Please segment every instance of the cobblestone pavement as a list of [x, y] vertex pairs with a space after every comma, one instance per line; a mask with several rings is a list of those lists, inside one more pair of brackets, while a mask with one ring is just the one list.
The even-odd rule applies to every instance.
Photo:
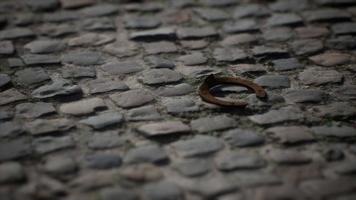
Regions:
[[[185, 0], [132, 2], [121, 0], [102, 1], [90, 0], [5, 0], [0, 2], [0, 181], [0, 200], [58, 199], [81, 200], [171, 200], [182, 199], [193, 200], [308, 199], [356, 200], [356, 64], [356, 0], [278, 0], [274, 1], [230, 0]], [[220, 98], [241, 98], [249, 102], [247, 109], [227, 109], [203, 102], [197, 94], [197, 87], [208, 74], [245, 77], [264, 87], [268, 93], [269, 99], [263, 102], [244, 88], [236, 86], [217, 86], [210, 91]]]

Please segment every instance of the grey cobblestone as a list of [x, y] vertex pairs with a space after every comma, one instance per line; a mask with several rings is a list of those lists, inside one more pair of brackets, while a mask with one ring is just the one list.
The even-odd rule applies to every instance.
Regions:
[[[355, 129], [356, 103], [355, 69], [356, 0], [350, 0], [178, 0], [150, 0], [2, 0], [0, 6], [0, 199], [22, 200], [49, 199], [123, 199], [127, 200], [160, 199], [200, 200], [205, 199], [228, 200], [235, 199], [355, 199]], [[226, 100], [237, 99], [248, 102], [246, 108], [222, 107], [205, 102], [199, 95], [199, 85], [210, 74], [221, 77], [235, 76], [252, 81], [266, 89], [267, 97], [259, 98], [249, 88], [221, 83], [209, 91], [218, 98]]]

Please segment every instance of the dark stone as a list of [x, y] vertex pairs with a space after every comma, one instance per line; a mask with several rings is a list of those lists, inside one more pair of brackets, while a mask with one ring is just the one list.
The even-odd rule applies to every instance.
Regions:
[[147, 16], [143, 17], [139, 16], [141, 17], [129, 17], [125, 18], [125, 27], [129, 29], [146, 29], [157, 28], [161, 23], [159, 19], [155, 17], [149, 17]]
[[283, 164], [287, 165], [304, 164], [308, 163], [312, 161], [312, 159], [304, 153], [299, 152], [294, 150], [276, 149], [272, 149], [268, 154], [269, 158], [273, 160], [275, 162], [279, 164]]
[[122, 62], [113, 62], [102, 65], [101, 68], [106, 72], [112, 75], [123, 75], [138, 72], [143, 70], [143, 67], [139, 63], [134, 61], [130, 62], [129, 61], [126, 61]]
[[162, 58], [157, 56], [148, 56], [150, 57], [146, 57], [147, 61], [153, 66], [150, 67], [155, 68], [166, 68], [173, 69], [175, 66], [175, 64], [171, 61], [167, 59]]
[[180, 84], [179, 84], [172, 86], [159, 87], [156, 91], [157, 94], [161, 96], [169, 97], [174, 96], [180, 96], [188, 94], [194, 91], [194, 88], [190, 85], [186, 83], [182, 83]]
[[88, 141], [88, 147], [95, 150], [108, 149], [114, 148], [122, 146], [126, 143], [126, 140], [125, 140], [120, 137], [119, 137], [118, 133], [114, 131], [113, 132], [109, 131], [111, 132], [100, 132], [92, 134]]
[[125, 108], [129, 108], [141, 106], [153, 101], [154, 99], [153, 95], [148, 91], [143, 89], [134, 89], [136, 90], [131, 90], [124, 92], [110, 95], [110, 98], [119, 106]]
[[34, 65], [51, 64], [56, 64], [60, 63], [60, 61], [58, 57], [53, 55], [48, 55], [30, 54], [26, 54], [21, 57], [25, 64], [28, 65]]
[[339, 71], [333, 70], [324, 70], [323, 68], [317, 67], [310, 67], [299, 73], [298, 77], [301, 82], [302, 83], [306, 85], [313, 85], [317, 86], [325, 84], [334, 83], [340, 83], [343, 79], [343, 75], [338, 72]]
[[253, 55], [258, 57], [271, 56], [283, 56], [288, 55], [288, 51], [284, 49], [271, 47], [265, 46], [255, 46], [252, 50]]
[[12, 42], [10, 41], [1, 41], [0, 44], [0, 54], [3, 55], [10, 55], [14, 53], [15, 52], [15, 48]]
[[178, 51], [178, 50], [175, 44], [171, 42], [161, 41], [163, 42], [156, 42], [144, 43], [143, 46], [147, 54], [151, 55], [152, 54], [172, 53], [174, 53]]
[[181, 74], [175, 71], [169, 69], [163, 68], [161, 69], [154, 69], [148, 70], [143, 72], [142, 77], [142, 81], [144, 84], [151, 85], [164, 84], [177, 82], [181, 80], [183, 78]]
[[331, 38], [326, 41], [326, 45], [328, 48], [341, 50], [345, 50], [352, 49], [356, 48], [356, 43], [352, 42], [355, 41], [355, 37], [349, 36], [351, 35], [347, 35], [345, 36], [340, 36], [335, 38]]
[[251, 154], [245, 154], [233, 152], [230, 153], [221, 155], [216, 158], [215, 161], [216, 164], [218, 169], [222, 171], [228, 171], [246, 169], [256, 169], [261, 168], [266, 166], [266, 163], [260, 156]]
[[138, 200], [139, 198], [137, 194], [133, 191], [127, 190], [125, 187], [125, 189], [115, 186], [117, 187], [107, 188], [106, 188], [100, 191], [100, 199], [105, 200]]
[[90, 66], [81, 66], [65, 65], [67, 66], [63, 66], [61, 70], [62, 72], [63, 78], [92, 78], [96, 77], [96, 71], [94, 67]]
[[234, 130], [230, 130], [224, 133], [223, 134], [224, 139], [233, 147], [246, 147], [259, 145], [264, 143], [265, 141], [264, 137], [262, 135], [258, 134], [254, 131], [245, 129], [232, 129]]
[[90, 155], [85, 157], [85, 163], [86, 167], [92, 168], [95, 169], [107, 169], [119, 167], [121, 165], [122, 161], [120, 156], [112, 154], [105, 154], [101, 153], [103, 154], [98, 154]]
[[279, 123], [291, 121], [298, 121], [302, 119], [303, 119], [303, 114], [297, 109], [293, 107], [284, 107], [277, 110], [271, 110], [263, 114], [258, 114], [250, 116], [249, 119], [255, 123], [262, 125], [265, 125]]
[[311, 129], [316, 136], [321, 137], [329, 137], [342, 138], [355, 137], [356, 135], [356, 129], [352, 127], [348, 126], [337, 126], [333, 125], [335, 126], [315, 126], [311, 128]]
[[0, 74], [0, 88], [4, 87], [10, 84], [11, 83], [11, 79], [10, 76], [9, 76], [6, 74]]
[[307, 127], [303, 126], [277, 126], [267, 129], [265, 132], [268, 134], [272, 134], [272, 138], [273, 137], [277, 139], [279, 143], [286, 144], [296, 144], [306, 142], [310, 142], [315, 140], [314, 137], [311, 132]]
[[291, 46], [295, 53], [295, 54], [300, 56], [305, 55], [311, 55], [320, 52], [324, 47], [321, 40], [315, 39], [304, 39], [302, 40], [297, 40], [291, 43]]
[[164, 39], [171, 39], [176, 37], [176, 34], [175, 29], [174, 29], [170, 27], [164, 27], [160, 28], [157, 28], [159, 29], [140, 31], [134, 32], [130, 34], [130, 39], [133, 40], [154, 40], [158, 38], [161, 40]]
[[241, 49], [237, 48], [215, 48], [213, 54], [214, 58], [219, 62], [232, 62], [240, 60], [243, 60], [248, 58], [247, 54]]
[[350, 23], [342, 23], [336, 24], [331, 27], [332, 31], [337, 35], [352, 34], [356, 34], [356, 23], [348, 22]]
[[72, 148], [76, 145], [75, 144], [71, 136], [63, 136], [57, 137], [47, 136], [45, 137], [41, 137], [34, 139], [33, 144], [36, 153], [41, 154], [45, 154], [61, 150], [65, 149]]
[[35, 40], [25, 45], [24, 48], [29, 50], [32, 53], [38, 53], [42, 54], [51, 53], [62, 51], [65, 47], [65, 44], [58, 40]]
[[259, 30], [259, 29], [255, 20], [251, 19], [241, 19], [243, 20], [239, 20], [232, 22], [228, 22], [224, 23], [223, 28], [223, 30], [227, 33], [236, 33], [251, 32], [255, 32]]
[[24, 132], [24, 130], [21, 123], [14, 121], [11, 121], [7, 122], [1, 122], [0, 127], [1, 132], [0, 134], [0, 138], [14, 138], [20, 135]]
[[199, 111], [199, 107], [194, 101], [194, 100], [187, 98], [184, 98], [180, 99], [172, 99], [168, 100], [163, 103], [166, 108], [168, 113], [177, 114], [189, 112], [194, 112]]
[[325, 150], [322, 153], [322, 154], [325, 159], [326, 160], [330, 162], [333, 161], [338, 161], [344, 159], [345, 156], [342, 150], [338, 148], [329, 148]]
[[269, 7], [274, 11], [284, 12], [291, 11], [300, 11], [305, 9], [308, 8], [309, 5], [307, 0], [301, 0], [297, 1], [291, 0], [280, 0], [270, 4]]
[[318, 89], [291, 89], [284, 92], [283, 96], [287, 103], [317, 103], [322, 101], [326, 96], [326, 94], [322, 91]]
[[71, 121], [65, 118], [59, 118], [55, 119], [39, 119], [26, 123], [26, 128], [28, 132], [35, 136], [40, 135], [56, 132], [61, 132], [66, 131], [72, 128], [74, 125]]
[[186, 140], [178, 141], [172, 144], [172, 147], [177, 151], [178, 155], [182, 156], [183, 157], [192, 157], [209, 154], [216, 152], [222, 149], [224, 146], [223, 142], [217, 138], [211, 136], [199, 135], [198, 135], [193, 138], [189, 140]]
[[260, 85], [265, 87], [274, 89], [277, 88], [286, 88], [290, 87], [290, 81], [288, 77], [289, 76], [281, 75], [263, 75], [254, 80], [254, 82]]
[[34, 36], [34, 32], [30, 29], [26, 28], [13, 28], [11, 29], [7, 29], [0, 31], [0, 40], [15, 39], [21, 38], [25, 38]]
[[63, 96], [77, 94], [81, 94], [82, 92], [81, 88], [79, 86], [75, 85], [71, 85], [71, 84], [68, 80], [62, 79], [55, 79], [51, 84], [45, 85], [40, 87], [36, 89], [32, 92], [32, 96], [40, 99], [53, 97], [58, 96]]
[[7, 141], [2, 141], [0, 147], [0, 162], [5, 161], [17, 159], [25, 156], [29, 156], [32, 152], [31, 140], [27, 137], [23, 137], [21, 138], [17, 138], [13, 140]]
[[263, 5], [255, 4], [244, 4], [237, 6], [233, 12], [233, 17], [235, 18], [254, 17], [261, 17], [269, 15], [269, 10], [265, 7]]
[[16, 108], [16, 116], [27, 118], [37, 118], [41, 116], [52, 114], [56, 112], [55, 108], [53, 107], [52, 103], [37, 102], [35, 103], [24, 103], [16, 105], [15, 110]]
[[51, 10], [57, 8], [58, 4], [59, 4], [58, 0], [28, 0], [26, 1], [25, 1], [27, 6], [32, 10], [35, 11], [40, 11]]
[[16, 82], [24, 86], [28, 86], [35, 85], [41, 83], [50, 79], [49, 75], [47, 73], [43, 68], [39, 67], [33, 67], [31, 68], [27, 68], [16, 72], [15, 74], [16, 78]]
[[130, 109], [127, 113], [126, 118], [127, 120], [132, 121], [146, 121], [157, 120], [162, 119], [162, 117], [155, 107], [151, 105], [147, 105], [149, 106], [144, 106], [137, 108]]
[[198, 8], [194, 10], [200, 17], [210, 22], [214, 22], [221, 21], [225, 20], [229, 18], [229, 15], [225, 12], [223, 10], [211, 8]]
[[119, 9], [117, 5], [112, 4], [102, 3], [103, 4], [99, 4], [84, 8], [79, 11], [82, 14], [88, 17], [98, 17], [110, 15], [117, 13]]
[[48, 173], [53, 174], [51, 175], [57, 176], [64, 175], [72, 173], [76, 171], [78, 167], [77, 168], [77, 163], [75, 162], [73, 158], [65, 156], [55, 156], [47, 158], [43, 166], [44, 170]]
[[191, 125], [192, 129], [200, 133], [215, 131], [222, 130], [234, 127], [236, 126], [236, 122], [235, 119], [232, 118], [225, 115], [219, 115], [217, 116], [211, 117], [207, 117], [201, 118], [194, 120], [191, 121]]
[[178, 61], [182, 62], [185, 65], [191, 66], [196, 65], [205, 64], [208, 60], [209, 59], [205, 57], [204, 54], [203, 54], [199, 52], [194, 52], [194, 53], [186, 55], [180, 56], [178, 59]]
[[1, 164], [0, 165], [0, 172], [1, 176], [0, 179], [0, 183], [14, 183], [19, 182], [25, 180], [26, 176], [23, 166], [20, 163], [16, 162], [6, 162]]
[[173, 166], [181, 175], [189, 177], [195, 177], [203, 175], [209, 172], [211, 167], [210, 168], [210, 163], [205, 160], [201, 159], [188, 159], [174, 164]]
[[270, 17], [267, 20], [266, 25], [269, 26], [291, 26], [301, 24], [303, 21], [301, 17], [296, 14], [292, 13], [288, 13], [284, 14], [274, 14]]
[[90, 126], [94, 128], [95, 129], [100, 129], [113, 125], [119, 125], [124, 121], [123, 116], [124, 115], [114, 112], [108, 112], [104, 113], [100, 113], [99, 115], [90, 117], [82, 120], [79, 122]]
[[24, 100], [27, 98], [24, 94], [21, 93], [17, 90], [13, 88], [11, 89], [9, 89], [2, 92], [0, 92], [0, 105], [4, 105], [15, 102], [19, 101]]
[[263, 32], [263, 38], [269, 41], [278, 41], [276, 42], [286, 41], [292, 38], [293, 38], [294, 34], [291, 28], [285, 27], [282, 27], [278, 28], [271, 28], [264, 31]]
[[78, 65], [86, 66], [91, 65], [103, 64], [100, 53], [95, 52], [91, 51], [86, 51], [88, 52], [75, 52], [69, 53], [63, 56], [62, 59], [62, 63]]
[[275, 60], [272, 61], [274, 68], [275, 71], [281, 71], [292, 70], [297, 69], [302, 67], [302, 64], [295, 58], [289, 58], [285, 59], [281, 59]]
[[143, 134], [148, 137], [163, 136], [165, 135], [176, 134], [186, 133], [190, 131], [190, 127], [180, 121], [164, 121], [166, 122], [162, 122], [150, 123], [142, 125], [137, 128], [137, 131]]
[[312, 10], [306, 11], [302, 13], [302, 14], [307, 21], [310, 22], [325, 22], [342, 21], [349, 20], [351, 16], [348, 12], [345, 12], [342, 10], [331, 8], [323, 8], [325, 9]]
[[129, 88], [124, 82], [117, 80], [108, 79], [104, 78], [99, 78], [101, 79], [90, 80], [89, 83], [88, 81], [86, 86], [88, 87], [90, 95], [91, 94], [95, 94], [107, 92], [112, 91], [125, 91], [129, 89]]
[[113, 19], [112, 18], [102, 17], [100, 18], [92, 18], [86, 19], [82, 22], [82, 26], [84, 30], [93, 31], [104, 31], [115, 30], [116, 27]]
[[183, 28], [178, 28], [177, 31], [177, 35], [179, 39], [190, 39], [199, 38], [210, 37], [214, 37], [218, 35], [218, 32], [212, 27], [202, 27], [198, 28], [192, 27], [185, 27]]
[[183, 199], [183, 194], [182, 189], [177, 186], [176, 184], [166, 181], [159, 181], [161, 182], [152, 183], [148, 184], [143, 187], [143, 193], [147, 200], [178, 200]]
[[125, 156], [124, 161], [126, 163], [131, 164], [144, 163], [148, 162], [158, 164], [164, 162], [168, 160], [168, 157], [165, 151], [161, 148], [155, 145], [149, 145], [147, 146], [142, 146], [134, 148], [128, 151]]

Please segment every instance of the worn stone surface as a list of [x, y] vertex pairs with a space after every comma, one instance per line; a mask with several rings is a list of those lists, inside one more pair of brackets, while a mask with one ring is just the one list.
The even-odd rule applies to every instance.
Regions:
[[0, 179], [0, 183], [9, 183], [18, 182], [24, 180], [26, 175], [25, 174], [24, 169], [20, 163], [14, 162], [6, 162], [0, 165], [0, 171], [2, 175]]
[[292, 107], [285, 107], [277, 110], [271, 110], [263, 114], [259, 114], [255, 115], [249, 117], [249, 119], [255, 123], [262, 125], [270, 124], [279, 123], [290, 121], [297, 121], [303, 119], [303, 115], [299, 110]]
[[178, 82], [179, 81], [183, 78], [181, 74], [172, 70], [168, 69], [150, 69], [152, 70], [144, 71], [142, 77], [142, 82], [148, 85], [152, 85], [163, 84]]
[[306, 85], [316, 85], [316, 86], [325, 84], [334, 83], [339, 83], [342, 81], [343, 77], [344, 76], [337, 71], [335, 70], [325, 70], [321, 68], [317, 67], [310, 67], [306, 69], [299, 73], [298, 77], [301, 82]]
[[291, 89], [289, 90], [288, 90], [282, 94], [284, 98], [287, 103], [316, 103], [320, 102], [324, 99], [326, 95], [323, 91], [316, 89], [294, 89], [296, 90]]
[[286, 88], [290, 87], [290, 81], [288, 77], [289, 76], [281, 75], [264, 75], [254, 80], [254, 82], [262, 86], [264, 86], [268, 88]]
[[65, 96], [77, 94], [81, 94], [82, 93], [82, 89], [80, 87], [76, 85], [72, 85], [70, 81], [65, 79], [56, 79], [52, 81], [52, 83], [39, 87], [32, 91], [32, 96], [36, 98], [43, 99], [54, 97]]
[[28, 86], [40, 83], [50, 79], [49, 75], [46, 72], [43, 68], [39, 67], [34, 67], [32, 68], [28, 68], [21, 70], [17, 71], [15, 74], [16, 78], [16, 82], [17, 82], [22, 85], [27, 86]]
[[166, 161], [168, 158], [166, 152], [161, 148], [155, 145], [146, 145], [148, 146], [144, 146], [138, 147], [133, 149], [128, 152], [127, 153], [124, 159], [124, 162], [129, 163], [143, 163], [147, 162], [152, 163], [158, 163]]
[[88, 147], [92, 149], [109, 149], [119, 147], [124, 145], [126, 141], [123, 139], [119, 137], [118, 133], [110, 131], [108, 132], [101, 132], [95, 133], [89, 138], [88, 143]]
[[63, 104], [61, 105], [59, 109], [60, 111], [61, 112], [65, 114], [76, 115], [82, 115], [89, 114], [101, 109], [105, 109], [107, 107], [104, 102], [101, 98], [92, 98], [90, 99], [86, 99], [74, 102]]
[[209, 117], [202, 118], [195, 120], [191, 121], [191, 125], [192, 129], [200, 133], [213, 131], [226, 129], [229, 128], [236, 126], [236, 121], [232, 118], [229, 117], [225, 115], [219, 115], [221, 116]]
[[153, 101], [154, 99], [153, 95], [148, 91], [146, 90], [141, 89], [137, 89], [133, 90], [130, 90], [125, 92], [113, 94], [109, 97], [119, 106], [124, 108], [128, 108], [137, 107], [148, 103]]
[[210, 154], [215, 152], [218, 151], [224, 147], [224, 145], [220, 139], [211, 136], [197, 135], [192, 139], [184, 141], [179, 141], [175, 143], [172, 144], [172, 146], [177, 152], [180, 156], [185, 157], [192, 157], [206, 154]]
[[167, 121], [165, 122], [161, 122], [146, 124], [139, 127], [138, 127], [137, 131], [142, 133], [146, 136], [150, 137], [167, 135], [172, 134], [176, 134], [189, 132], [190, 131], [190, 127], [186, 125], [179, 121]]
[[286, 144], [294, 144], [314, 141], [314, 138], [311, 132], [307, 127], [303, 126], [275, 126], [277, 127], [273, 127], [266, 130], [266, 133], [274, 135], [272, 136], [277, 139], [279, 143]]
[[265, 140], [263, 136], [253, 131], [241, 129], [236, 128], [238, 129], [233, 129], [228, 131], [224, 133], [224, 139], [233, 147], [246, 147], [259, 145], [263, 144]]
[[55, 113], [56, 111], [52, 104], [50, 103], [39, 102], [37, 103], [26, 103], [18, 104], [15, 109], [16, 109], [16, 115], [20, 116], [18, 117], [31, 118], [36, 118], [41, 116]]
[[247, 155], [239, 153], [233, 152], [228, 154], [227, 154], [217, 158], [215, 161], [218, 169], [223, 171], [227, 171], [243, 169], [257, 169], [266, 166], [266, 162], [260, 157], [257, 155]]
[[40, 135], [55, 132], [65, 131], [71, 129], [74, 125], [71, 121], [64, 118], [60, 118], [58, 119], [52, 119], [48, 120], [44, 119], [38, 119], [29, 123], [26, 124], [27, 131], [31, 133], [33, 135]]
[[94, 128], [95, 129], [99, 129], [104, 128], [108, 126], [115, 125], [120, 125], [123, 121], [123, 115], [115, 112], [107, 112], [103, 113], [98, 114], [100, 115], [90, 117], [82, 120], [79, 122], [90, 126]]
[[[1, 0], [0, 6], [0, 200], [37, 199], [167, 200], [180, 199], [194, 200], [305, 199], [355, 199], [355, 140], [356, 92], [355, 71], [356, 0], [275, 0], [271, 1], [249, 0], [152, 0], [148, 1], [130, 0]], [[213, 74], [219, 77], [241, 77], [262, 86], [268, 95], [260, 99], [249, 89], [239, 85], [219, 84], [210, 89], [210, 93], [220, 99], [245, 101], [249, 104], [245, 108], [223, 107], [206, 102], [199, 96], [199, 87], [207, 76]]]
[[0, 105], [3, 105], [18, 101], [20, 101], [26, 99], [26, 96], [17, 90], [13, 88], [4, 91], [0, 93]]
[[139, 108], [134, 108], [129, 110], [126, 115], [126, 119], [130, 121], [145, 121], [158, 120], [163, 118], [155, 107], [151, 105], [146, 105], [148, 106], [137, 107]]

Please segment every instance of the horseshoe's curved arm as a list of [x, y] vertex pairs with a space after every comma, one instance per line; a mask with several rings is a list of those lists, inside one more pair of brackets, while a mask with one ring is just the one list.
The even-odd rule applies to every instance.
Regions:
[[251, 81], [237, 77], [216, 77], [213, 75], [209, 75], [204, 81], [202, 85], [200, 85], [199, 90], [199, 94], [204, 101], [214, 104], [227, 107], [239, 107], [243, 108], [247, 106], [248, 104], [247, 102], [243, 101], [227, 101], [218, 99], [210, 93], [210, 89], [215, 86], [217, 85], [226, 84], [232, 84], [242, 86], [247, 88], [255, 93], [258, 98], [266, 98], [267, 94], [264, 89], [260, 86], [256, 84]]

